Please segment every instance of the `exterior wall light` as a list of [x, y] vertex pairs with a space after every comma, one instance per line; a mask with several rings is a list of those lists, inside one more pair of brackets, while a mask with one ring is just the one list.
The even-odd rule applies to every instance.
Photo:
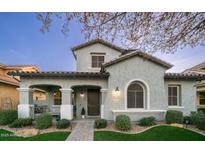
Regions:
[[80, 92], [80, 96], [83, 97], [84, 97], [85, 93], [84, 95], [84, 92]]
[[115, 97], [119, 97], [120, 96], [120, 92], [119, 87], [116, 87], [114, 93]]
[[116, 87], [115, 92], [119, 92], [119, 87]]

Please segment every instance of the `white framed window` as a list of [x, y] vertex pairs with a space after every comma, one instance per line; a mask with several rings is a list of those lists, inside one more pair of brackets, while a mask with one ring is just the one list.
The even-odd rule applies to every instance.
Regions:
[[100, 68], [103, 63], [104, 63], [104, 59], [105, 59], [104, 55], [92, 55], [91, 59], [92, 63], [92, 65], [91, 63], [92, 68]]
[[181, 89], [180, 85], [168, 85], [168, 106], [181, 106], [181, 95], [180, 97], [181, 93]]
[[127, 108], [144, 108], [144, 90], [141, 84], [137, 83], [138, 82], [134, 82], [130, 84], [127, 90]]

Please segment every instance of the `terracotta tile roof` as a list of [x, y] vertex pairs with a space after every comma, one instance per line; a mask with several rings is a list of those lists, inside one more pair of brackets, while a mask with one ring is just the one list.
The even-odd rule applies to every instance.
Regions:
[[118, 63], [125, 60], [129, 59], [133, 57], [138, 56], [153, 62], [160, 65], [165, 67], [167, 68], [171, 68], [173, 65], [166, 62], [147, 53], [143, 52], [139, 50], [135, 50], [137, 51], [130, 52], [124, 55], [120, 56], [120, 57], [110, 61], [106, 63], [104, 63], [102, 67], [107, 67]]
[[16, 71], [14, 72], [10, 72], [7, 74], [11, 75], [25, 77], [60, 77], [77, 78], [98, 78], [107, 79], [109, 77], [109, 73], [105, 72], [61, 72], [57, 71], [53, 72], [55, 71], [49, 72], [23, 72]]
[[167, 79], [176, 79], [191, 80], [205, 80], [205, 74], [201, 74], [191, 73], [165, 73], [165, 74], [164, 78]]
[[7, 75], [0, 75], [0, 82], [3, 83], [14, 85], [18, 86], [19, 85], [19, 81], [16, 79]]

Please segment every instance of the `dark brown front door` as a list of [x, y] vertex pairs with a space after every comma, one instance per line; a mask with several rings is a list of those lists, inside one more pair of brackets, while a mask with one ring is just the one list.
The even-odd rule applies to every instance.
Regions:
[[99, 94], [99, 90], [95, 89], [88, 89], [88, 116], [99, 116], [100, 112], [100, 103], [99, 98], [100, 98]]

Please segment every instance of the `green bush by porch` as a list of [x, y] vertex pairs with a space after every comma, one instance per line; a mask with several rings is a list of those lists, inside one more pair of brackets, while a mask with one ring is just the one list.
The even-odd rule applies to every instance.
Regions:
[[17, 110], [10, 109], [8, 110], [0, 110], [0, 125], [5, 125], [10, 124], [15, 120], [18, 118], [17, 111]]
[[95, 120], [94, 124], [94, 128], [100, 129], [101, 128], [106, 128], [107, 126], [107, 120], [103, 119], [99, 119]]
[[9, 127], [14, 128], [18, 128], [26, 126], [32, 126], [33, 119], [29, 118], [21, 118], [14, 120], [9, 126]]
[[146, 117], [139, 120], [139, 125], [142, 126], [149, 126], [157, 124], [155, 122], [155, 119], [156, 121], [155, 117], [151, 116], [150, 117]]
[[131, 128], [131, 121], [129, 117], [130, 116], [124, 115], [118, 115], [116, 118], [115, 124], [116, 128], [122, 131], [129, 131]]
[[62, 119], [58, 121], [56, 127], [59, 129], [65, 129], [69, 127], [70, 125], [70, 121], [66, 119]]
[[37, 117], [35, 121], [35, 128], [40, 129], [44, 129], [48, 128], [52, 126], [52, 115], [49, 113], [43, 113], [38, 116]]
[[107, 131], [96, 131], [94, 135], [94, 140], [97, 141], [205, 141], [205, 136], [202, 135], [187, 129], [169, 126], [156, 126], [144, 132], [137, 134], [131, 134], [115, 132]]
[[175, 123], [179, 123], [179, 124], [183, 123], [183, 113], [180, 111], [172, 110], [168, 110], [166, 113], [166, 121], [168, 124]]

